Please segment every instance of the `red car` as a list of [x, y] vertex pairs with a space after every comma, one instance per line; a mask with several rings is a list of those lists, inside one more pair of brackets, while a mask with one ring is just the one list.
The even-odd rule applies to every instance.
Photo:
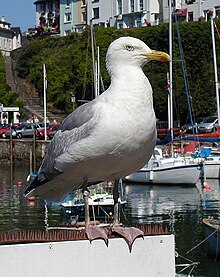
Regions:
[[[11, 124], [5, 124], [7, 125], [2, 125], [0, 128], [0, 136], [1, 138], [3, 134], [10, 130], [10, 125]], [[12, 130], [13, 129], [20, 124], [15, 124], [11, 126]]]
[[[60, 125], [59, 123], [57, 124], [50, 124], [48, 130], [47, 128], [46, 133], [47, 139], [49, 139], [51, 138], [47, 135], [51, 133], [51, 132], [55, 132], [59, 129]], [[41, 132], [36, 132], [36, 135], [38, 139], [44, 139], [45, 137], [45, 131], [43, 130], [39, 131]]]
[[[157, 137], [160, 139], [166, 138], [165, 137], [168, 133], [169, 129], [168, 128], [168, 122], [166, 121], [160, 121], [158, 120], [156, 124], [157, 128]], [[176, 137], [180, 135], [180, 125], [178, 121], [176, 121], [174, 122], [173, 133], [174, 137]]]

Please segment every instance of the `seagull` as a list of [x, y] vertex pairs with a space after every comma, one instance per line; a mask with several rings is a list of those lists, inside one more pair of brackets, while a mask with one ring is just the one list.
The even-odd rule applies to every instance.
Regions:
[[145, 64], [152, 60], [164, 62], [170, 61], [169, 55], [163, 52], [152, 50], [141, 40], [133, 37], [120, 37], [111, 43], [107, 51], [106, 60], [106, 67], [111, 79], [111, 83], [108, 89], [95, 99], [79, 107], [66, 117], [50, 144], [46, 155], [35, 178], [25, 192], [25, 197], [36, 196], [48, 201], [62, 201], [72, 191], [82, 188], [85, 202], [86, 234], [90, 241], [99, 237], [104, 239], [107, 245], [108, 239], [105, 230], [94, 226], [90, 226], [88, 204], [89, 186], [105, 181], [114, 181], [114, 218], [113, 225], [114, 231], [125, 237], [130, 247], [136, 237], [142, 235], [141, 231], [135, 227], [128, 228], [118, 227], [118, 185], [120, 179], [142, 168], [150, 158], [156, 143], [156, 119], [153, 104], [153, 92], [149, 81], [142, 69]]

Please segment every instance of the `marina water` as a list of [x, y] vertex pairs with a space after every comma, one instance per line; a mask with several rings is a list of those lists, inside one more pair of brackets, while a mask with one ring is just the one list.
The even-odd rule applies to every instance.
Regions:
[[[144, 185], [131, 183], [123, 184], [124, 191], [124, 195], [127, 201], [127, 205], [122, 216], [123, 223], [131, 225], [140, 224], [157, 223], [165, 225], [175, 234], [176, 246], [176, 250], [179, 256], [176, 263], [188, 263], [183, 257], [195, 262], [200, 262], [193, 272], [194, 276], [200, 276], [215, 277], [220, 276], [220, 261], [206, 255], [205, 248], [205, 243], [199, 244], [205, 239], [204, 232], [204, 227], [202, 223], [202, 219], [211, 216], [215, 218], [220, 218], [220, 189], [219, 180], [206, 180], [211, 189], [205, 189], [200, 182], [194, 187], [178, 186], [160, 186]], [[23, 192], [27, 185], [27, 176], [29, 173], [29, 165], [21, 164], [7, 165], [1, 163], [0, 170], [0, 232], [12, 230], [45, 230], [45, 225], [54, 226], [58, 226], [63, 220], [61, 210], [60, 203], [47, 203], [48, 213], [45, 213], [44, 201], [39, 200], [31, 201], [27, 201], [23, 196]]]

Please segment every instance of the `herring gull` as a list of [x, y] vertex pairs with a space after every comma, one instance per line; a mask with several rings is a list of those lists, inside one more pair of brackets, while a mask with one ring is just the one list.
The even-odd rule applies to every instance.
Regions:
[[[102, 181], [115, 181], [115, 213], [117, 214], [117, 192], [118, 180], [141, 168], [149, 159], [152, 154], [156, 141], [156, 120], [153, 105], [152, 87], [142, 70], [143, 65], [152, 60], [166, 62], [170, 60], [169, 55], [163, 52], [152, 50], [142, 41], [136, 38], [130, 37], [120, 37], [111, 43], [108, 49], [106, 57], [106, 66], [111, 79], [111, 83], [108, 89], [95, 99], [79, 107], [64, 120], [60, 128], [56, 133], [50, 145], [37, 175], [25, 192], [25, 197], [38, 196], [42, 199], [50, 201], [60, 201], [64, 199], [67, 194], [82, 187], [86, 201], [88, 194], [87, 186], [98, 183]], [[93, 229], [90, 233], [86, 227], [88, 238], [93, 239]], [[89, 217], [87, 210], [86, 223], [89, 228]], [[117, 215], [116, 214], [114, 222], [118, 224]]]

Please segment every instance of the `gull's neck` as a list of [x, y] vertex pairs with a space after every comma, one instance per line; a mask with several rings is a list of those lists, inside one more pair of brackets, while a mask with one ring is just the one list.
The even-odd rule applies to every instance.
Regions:
[[151, 88], [150, 84], [141, 67], [136, 66], [132, 65], [122, 65], [114, 67], [114, 70], [110, 71], [111, 83], [111, 87], [119, 87], [122, 89], [127, 89], [132, 90], [132, 89], [144, 91], [145, 90]]

